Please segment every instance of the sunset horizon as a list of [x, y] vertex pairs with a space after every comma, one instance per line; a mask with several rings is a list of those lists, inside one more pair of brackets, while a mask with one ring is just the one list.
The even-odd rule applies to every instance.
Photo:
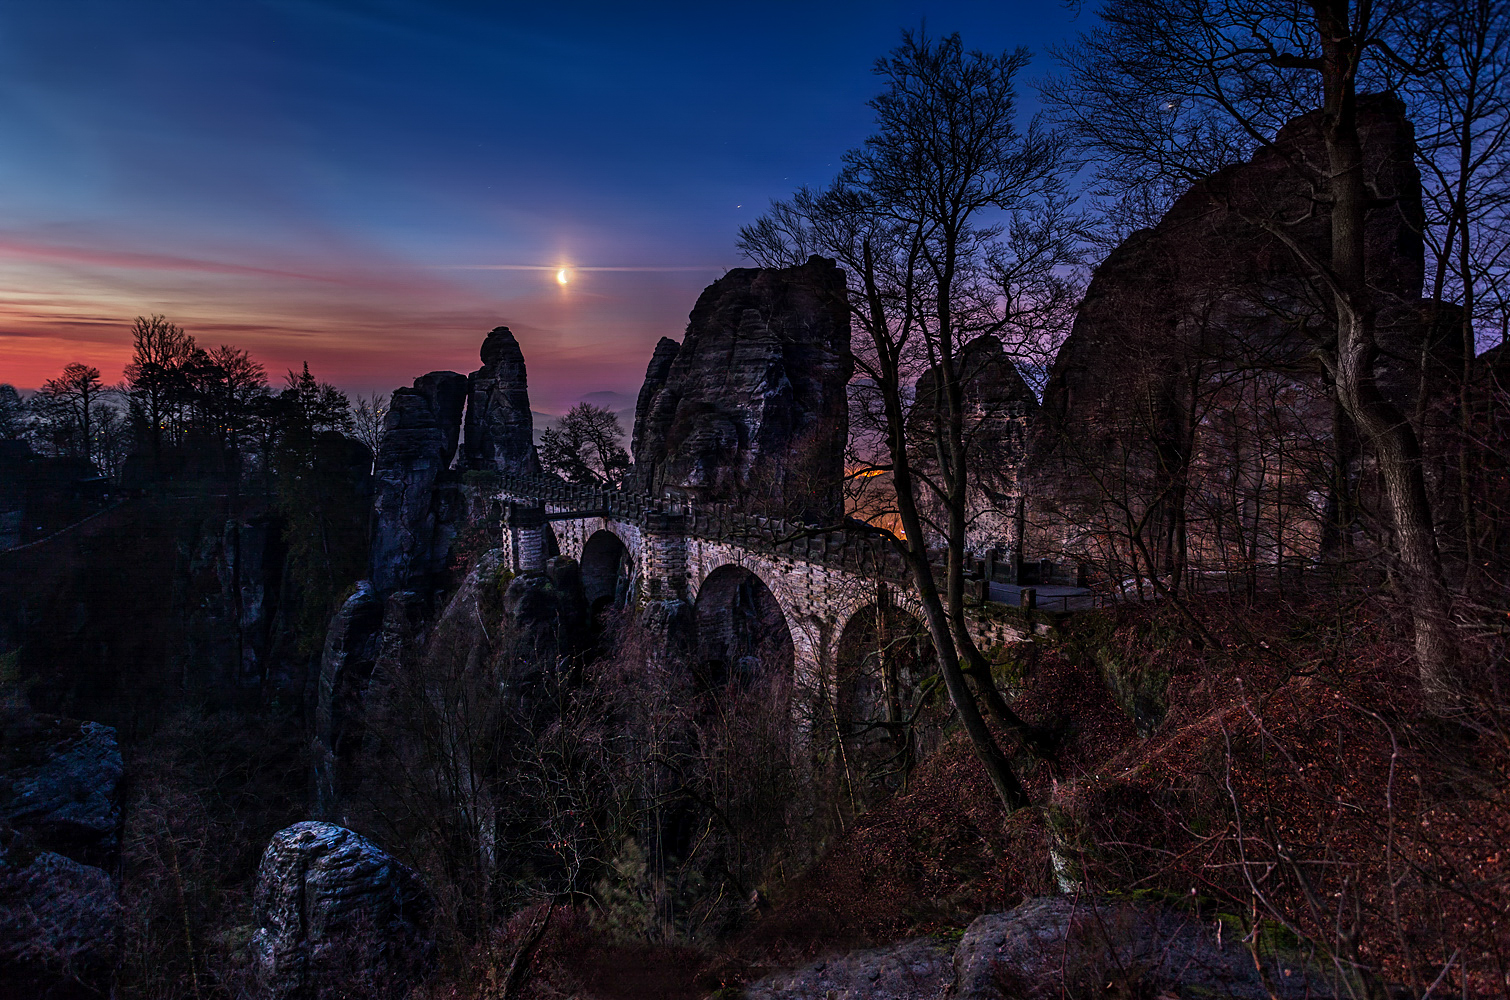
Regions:
[[1042, 46], [1068, 36], [1075, 20], [1064, 10], [1025, 14], [982, 3], [950, 4], [942, 15], [921, 4], [778, 7], [762, 19], [677, 5], [634, 13], [607, 5], [565, 14], [529, 8], [486, 13], [461, 5], [246, 4], [204, 9], [164, 2], [123, 10], [104, 2], [62, 11], [13, 7], [1, 13], [0, 125], [10, 136], [0, 168], [0, 382], [33, 391], [72, 361], [94, 365], [113, 384], [129, 358], [132, 318], [160, 313], [205, 344], [245, 348], [275, 380], [306, 362], [318, 376], [353, 394], [387, 392], [430, 370], [476, 368], [478, 345], [493, 326], [510, 326], [524, 345], [538, 409], [557, 413], [593, 390], [635, 394], [657, 339], [680, 338], [699, 292], [731, 267], [748, 266], [734, 247], [738, 229], [798, 185], [823, 185], [872, 124], [873, 62], [908, 25], [963, 32], [972, 47]]

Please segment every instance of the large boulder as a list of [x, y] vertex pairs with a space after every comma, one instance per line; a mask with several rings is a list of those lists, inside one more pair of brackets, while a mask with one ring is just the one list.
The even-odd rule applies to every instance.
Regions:
[[525, 362], [518, 342], [507, 327], [497, 327], [489, 333], [481, 348], [482, 367], [469, 376], [465, 442], [465, 456], [467, 469], [497, 472], [508, 475], [538, 475], [540, 467], [533, 440], [533, 419], [529, 402]]
[[429, 930], [432, 907], [430, 894], [417, 874], [353, 831], [324, 822], [300, 822], [277, 833], [268, 844], [259, 868], [253, 901], [255, 930], [252, 944], [259, 988], [267, 1000], [293, 1000], [340, 995], [382, 996], [399, 995], [429, 967], [435, 950]]
[[121, 927], [117, 886], [122, 818], [119, 789], [124, 768], [113, 728], [7, 709], [0, 730], [0, 983], [16, 986], [16, 994], [57, 999], [102, 995], [121, 956]]
[[56, 852], [88, 865], [114, 872], [119, 860], [122, 815], [119, 790], [124, 767], [114, 729], [100, 724], [51, 717], [22, 715], [5, 727], [5, 743], [0, 748], [0, 827], [9, 828], [38, 849]]
[[1031, 900], [1008, 912], [983, 916], [971, 922], [955, 951], [952, 997], [961, 1000], [991, 1000], [1088, 995], [1145, 996], [1216, 996], [1237, 1000], [1285, 1000], [1334, 995], [1333, 984], [1297, 951], [1260, 950], [1261, 978], [1253, 954], [1241, 940], [1241, 929], [1179, 910], [1081, 897], [1058, 896]]
[[377, 591], [385, 593], [414, 581], [419, 583], [442, 569], [450, 540], [437, 500], [437, 483], [450, 467], [457, 447], [467, 390], [467, 377], [454, 372], [433, 372], [416, 379], [412, 388], [399, 388], [392, 393], [377, 454], [371, 562], [371, 578]]
[[52, 852], [31, 852], [13, 848], [0, 854], [0, 985], [0, 996], [22, 996], [60, 1000], [103, 996], [119, 959], [121, 947], [120, 905], [115, 885], [107, 872]]
[[814, 256], [804, 265], [782, 269], [733, 269], [705, 290], [693, 308], [682, 345], [664, 339], [657, 347], [635, 410], [633, 482], [657, 494], [669, 488], [711, 500], [738, 501], [775, 512], [830, 520], [842, 515], [843, 452], [848, 433], [847, 385], [853, 371], [844, 273], [830, 260]]

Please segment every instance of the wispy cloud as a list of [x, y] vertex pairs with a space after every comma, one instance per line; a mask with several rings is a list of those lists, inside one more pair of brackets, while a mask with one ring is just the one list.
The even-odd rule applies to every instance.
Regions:
[[146, 270], [277, 277], [317, 281], [342, 281], [339, 276], [157, 253], [54, 245], [14, 236], [0, 235], [0, 255], [31, 262], [42, 261], [134, 270]]
[[651, 273], [695, 272], [720, 273], [727, 269], [724, 265], [639, 266], [613, 266], [561, 264], [450, 264], [426, 265], [427, 269], [448, 270], [514, 271], [557, 271], [564, 268], [571, 271], [600, 272], [628, 272]]

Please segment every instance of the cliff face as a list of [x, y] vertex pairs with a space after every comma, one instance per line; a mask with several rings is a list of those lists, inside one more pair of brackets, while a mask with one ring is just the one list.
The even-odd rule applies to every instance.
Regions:
[[[540, 469], [533, 442], [525, 363], [519, 345], [507, 327], [498, 327], [489, 333], [481, 348], [482, 367], [467, 377], [454, 372], [432, 372], [415, 380], [413, 388], [394, 390], [377, 455], [377, 484], [371, 558], [371, 581], [379, 595], [407, 586], [426, 591], [428, 582], [445, 570], [447, 556], [459, 522], [465, 517], [461, 480], [462, 471], [538, 474]], [[464, 454], [456, 460], [459, 441]]]
[[509, 474], [538, 474], [540, 470], [532, 439], [532, 419], [528, 396], [525, 362], [517, 341], [507, 327], [498, 327], [489, 333], [481, 349], [482, 367], [469, 376], [465, 439], [466, 465], [468, 469], [494, 471]]
[[457, 446], [468, 379], [456, 372], [433, 372], [416, 379], [413, 388], [393, 391], [377, 456], [371, 575], [377, 591], [386, 592], [442, 568], [449, 536], [441, 531], [436, 492], [437, 482], [449, 468]]
[[[1071, 333], [1055, 361], [1043, 401], [1048, 416], [1072, 432], [1081, 425], [1123, 423], [1129, 375], [1147, 394], [1168, 395], [1175, 362], [1195, 352], [1214, 359], [1244, 351], [1265, 366], [1308, 365], [1312, 337], [1325, 340], [1328, 302], [1285, 243], [1260, 223], [1276, 223], [1294, 241], [1323, 260], [1329, 257], [1330, 211], [1314, 200], [1304, 173], [1326, 171], [1318, 113], [1292, 120], [1251, 162], [1228, 168], [1191, 187], [1153, 229], [1134, 233], [1097, 268]], [[1415, 302], [1420, 296], [1424, 271], [1420, 179], [1413, 162], [1414, 136], [1398, 102], [1379, 97], [1363, 100], [1360, 115], [1370, 182], [1389, 203], [1368, 213], [1365, 255], [1369, 279], [1385, 304]]]
[[706, 289], [692, 310], [683, 344], [664, 340], [658, 345], [638, 401], [633, 439], [636, 484], [656, 492], [673, 487], [706, 499], [746, 502], [763, 509], [824, 519], [842, 514], [840, 487], [848, 425], [846, 386], [853, 371], [844, 273], [831, 261], [813, 256], [805, 265], [783, 269], [734, 269]]
[[[1072, 545], [1071, 537], [1108, 490], [1171, 508], [1184, 502], [1186, 472], [1206, 462], [1234, 474], [1254, 445], [1240, 437], [1284, 435], [1286, 426], [1331, 427], [1334, 413], [1314, 349], [1336, 335], [1330, 298], [1285, 239], [1322, 261], [1330, 257], [1330, 218], [1311, 181], [1327, 171], [1319, 113], [1290, 121], [1250, 162], [1228, 168], [1191, 187], [1153, 229], [1135, 232], [1097, 268], [1073, 327], [1052, 368], [1034, 438], [1030, 493], [1042, 521], [1059, 521], [1038, 544], [1051, 548]], [[1426, 368], [1450, 363], [1451, 347], [1436, 341], [1442, 326], [1434, 304], [1420, 301], [1424, 267], [1420, 179], [1413, 162], [1414, 134], [1399, 102], [1386, 96], [1359, 100], [1368, 181], [1381, 200], [1366, 220], [1366, 269], [1379, 303], [1379, 384], [1398, 404], [1406, 404], [1421, 385], [1423, 344], [1431, 347]], [[1168, 541], [1184, 529], [1176, 513], [1154, 516]], [[1278, 401], [1287, 414], [1259, 413], [1269, 401]], [[1217, 413], [1233, 415], [1225, 430], [1212, 421]], [[1094, 482], [1082, 472], [1091, 466], [1107, 472]]]

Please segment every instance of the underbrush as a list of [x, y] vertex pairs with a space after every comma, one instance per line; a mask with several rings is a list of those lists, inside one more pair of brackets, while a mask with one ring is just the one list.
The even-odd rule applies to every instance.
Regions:
[[1388, 609], [1374, 603], [1257, 606], [1210, 598], [1188, 610], [1131, 608], [1083, 616], [1055, 641], [1013, 653], [1032, 668], [1014, 706], [1024, 717], [1061, 734], [1059, 757], [1038, 763], [1019, 749], [1014, 758], [1038, 807], [1004, 817], [965, 739], [957, 732], [919, 770], [910, 789], [860, 818], [819, 862], [783, 891], [772, 914], [744, 936], [723, 963], [730, 969], [794, 963], [824, 951], [958, 929], [975, 916], [1061, 889], [1166, 902], [1224, 920], [1256, 946], [1277, 936], [1292, 940], [1362, 995], [1381, 995], [1386, 983], [1402, 984], [1414, 994], [1502, 995], [1510, 981], [1510, 799], [1510, 727], [1503, 712], [1503, 643], [1487, 635], [1465, 651], [1478, 680], [1476, 709], [1462, 721], [1446, 725], [1423, 707], [1409, 641]]
[[124, 748], [127, 776], [122, 871], [125, 958], [117, 979], [116, 996], [160, 999], [250, 996], [251, 897], [260, 856], [274, 832], [305, 817], [303, 794], [308, 766], [298, 721], [223, 713], [210, 716], [183, 710], [147, 739]]
[[[1186, 609], [1122, 608], [1078, 617], [1056, 636], [1006, 651], [1024, 674], [1015, 710], [1058, 736], [1056, 756], [1039, 761], [1006, 732], [997, 733], [1037, 805], [1006, 817], [964, 734], [951, 730], [898, 794], [845, 823], [818, 860], [794, 877], [757, 883], [758, 869], [725, 879], [716, 907], [733, 934], [667, 931], [702, 925], [701, 910], [671, 893], [672, 881], [628, 847], [559, 882], [552, 898], [449, 937], [438, 972], [413, 997], [698, 997], [842, 949], [882, 944], [922, 933], [953, 941], [973, 918], [1063, 890], [1195, 910], [1260, 952], [1283, 947], [1324, 966], [1359, 996], [1381, 996], [1394, 983], [1417, 995], [1504, 995], [1510, 963], [1510, 716], [1503, 711], [1503, 637], [1483, 634], [1465, 652], [1479, 681], [1474, 712], [1449, 725], [1423, 707], [1409, 640], [1387, 608], [1373, 603], [1259, 606], [1207, 599]], [[295, 724], [185, 714], [131, 752], [125, 890], [130, 923], [121, 997], [235, 996], [245, 988], [252, 877], [269, 834], [304, 815], [288, 790], [302, 788], [306, 765]], [[563, 762], [590, 748], [613, 802], [640, 803], [674, 751], [738, 774], [738, 759], [722, 761], [690, 741], [611, 746], [598, 719], [661, 718], [681, 691], [638, 661], [617, 683], [614, 705], [592, 701], [571, 727], [546, 730], [575, 749]], [[610, 847], [635, 828], [616, 824], [592, 835]], [[574, 798], [556, 816], [583, 837]], [[731, 825], [721, 855], [734, 860], [741, 830]]]

